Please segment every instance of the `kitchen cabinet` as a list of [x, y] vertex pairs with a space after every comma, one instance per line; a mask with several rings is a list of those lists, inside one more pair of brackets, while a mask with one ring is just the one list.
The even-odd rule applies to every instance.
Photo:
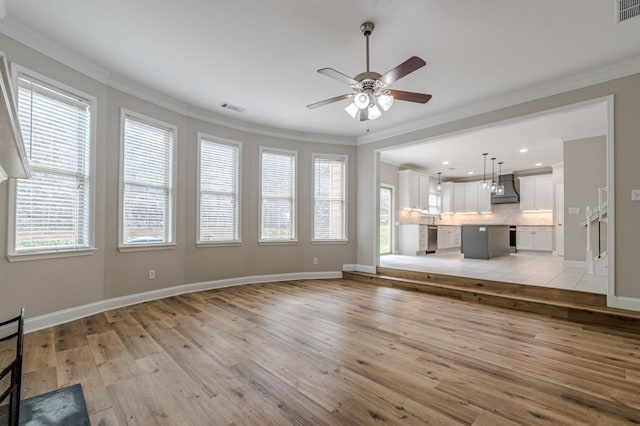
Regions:
[[437, 232], [438, 237], [437, 244], [437, 249], [442, 250], [455, 248], [459, 248], [461, 245], [461, 226], [453, 226], [439, 225]]
[[457, 182], [453, 184], [453, 211], [456, 213], [465, 212], [465, 183], [457, 183]]
[[427, 252], [428, 243], [428, 225], [418, 224], [404, 224], [399, 226], [399, 250], [401, 255], [414, 255]]
[[[451, 188], [447, 188], [447, 196], [453, 200], [450, 206], [445, 207], [451, 208], [454, 213], [466, 213], [491, 212], [491, 204], [490, 193], [482, 188], [481, 182], [456, 182], [451, 184]], [[443, 213], [445, 206], [445, 189], [443, 186]]]
[[446, 182], [441, 184], [442, 190], [441, 188], [442, 204], [442, 213], [454, 213], [454, 182]]
[[481, 182], [477, 182], [478, 192], [478, 211], [482, 213], [489, 213], [492, 211], [491, 196], [491, 191], [487, 188], [483, 188]]
[[399, 209], [405, 209], [428, 210], [429, 190], [429, 177], [410, 170], [403, 170], [399, 172]]
[[429, 176], [419, 175], [419, 189], [418, 187], [419, 195], [419, 205], [422, 210], [429, 210], [429, 195], [430, 187]]
[[520, 185], [520, 209], [529, 211], [552, 210], [553, 208], [553, 184], [552, 175], [540, 175], [536, 176], [519, 177]]
[[464, 184], [464, 193], [465, 197], [464, 212], [478, 212], [478, 186], [477, 182], [468, 182]]
[[519, 226], [516, 228], [517, 246], [518, 251], [519, 250], [552, 251], [552, 240], [553, 226]]

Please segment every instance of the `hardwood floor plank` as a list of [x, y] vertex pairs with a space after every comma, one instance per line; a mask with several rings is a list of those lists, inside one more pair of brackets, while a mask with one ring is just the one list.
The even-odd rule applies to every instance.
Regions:
[[39, 370], [23, 373], [21, 391], [21, 398], [27, 398], [58, 389], [57, 368], [55, 367], [50, 367]]
[[482, 426], [524, 424], [640, 424], [640, 335], [627, 328], [586, 325], [541, 315], [399, 289], [346, 280], [309, 280], [235, 287], [182, 295], [114, 310], [27, 335], [25, 345], [23, 391], [26, 396], [81, 382], [93, 425], [197, 425], [370, 424], [435, 425], [472, 424]]

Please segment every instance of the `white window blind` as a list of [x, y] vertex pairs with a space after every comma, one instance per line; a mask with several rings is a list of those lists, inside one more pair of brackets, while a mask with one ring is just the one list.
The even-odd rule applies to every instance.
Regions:
[[239, 191], [240, 169], [240, 144], [224, 143], [200, 137], [200, 191], [199, 242], [230, 242], [239, 241]]
[[332, 157], [314, 156], [314, 240], [346, 240], [346, 211], [345, 207], [346, 183], [345, 179], [346, 169], [346, 157]]
[[260, 240], [265, 241], [291, 241], [296, 239], [295, 204], [296, 153], [263, 149], [261, 153], [261, 233]]
[[125, 114], [124, 121], [123, 147], [122, 230], [122, 245], [147, 245], [169, 243], [173, 243], [174, 169], [174, 145], [175, 131], [172, 127], [156, 124], [136, 116]]
[[91, 163], [90, 159], [91, 145], [91, 102], [38, 80], [21, 74], [18, 79], [18, 114], [32, 174], [32, 179], [20, 179], [16, 181], [14, 253], [20, 253], [91, 248]]

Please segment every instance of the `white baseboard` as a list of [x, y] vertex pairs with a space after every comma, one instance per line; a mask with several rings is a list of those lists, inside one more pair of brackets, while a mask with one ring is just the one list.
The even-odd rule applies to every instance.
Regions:
[[25, 332], [31, 332], [68, 322], [113, 309], [124, 307], [140, 303], [188, 293], [251, 284], [312, 279], [333, 279], [342, 278], [342, 271], [329, 271], [327, 272], [306, 272], [251, 276], [233, 278], [174, 286], [151, 291], [108, 299], [37, 316], [25, 320]]
[[564, 264], [565, 267], [571, 267], [582, 268], [586, 268], [586, 261], [580, 261], [564, 260], [563, 264]]
[[607, 306], [617, 308], [629, 310], [636, 311], [640, 312], [640, 299], [636, 298], [626, 297], [622, 296], [608, 295], [607, 298]]
[[342, 270], [346, 272], [358, 272], [369, 273], [373, 274], [377, 273], [377, 269], [375, 266], [371, 266], [355, 264], [344, 264]]

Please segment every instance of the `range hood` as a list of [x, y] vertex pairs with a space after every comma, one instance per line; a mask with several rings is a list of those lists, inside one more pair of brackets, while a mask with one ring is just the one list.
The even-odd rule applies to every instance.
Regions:
[[504, 194], [502, 195], [492, 194], [491, 199], [491, 204], [500, 204], [519, 203], [520, 200], [518, 192], [515, 185], [515, 179], [513, 174], [508, 174], [504, 175], [500, 175], [498, 178], [498, 185], [504, 185]]

